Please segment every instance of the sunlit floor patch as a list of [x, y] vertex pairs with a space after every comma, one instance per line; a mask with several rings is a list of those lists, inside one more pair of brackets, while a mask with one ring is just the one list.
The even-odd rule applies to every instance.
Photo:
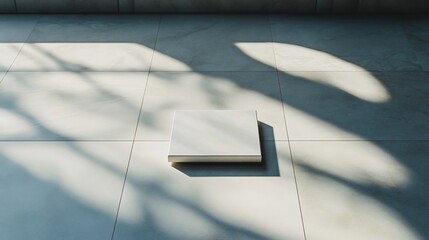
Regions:
[[[0, 199], [0, 224], [3, 230], [0, 234], [0, 239], [106, 239], [110, 238], [115, 219], [130, 149], [132, 142], [34, 142], [0, 142], [0, 187], [2, 191]], [[132, 187], [128, 192], [132, 196]]]
[[[146, 141], [136, 143], [134, 148], [121, 205], [114, 239], [296, 239], [304, 240], [290, 156], [286, 142], [266, 141], [264, 155], [270, 163], [275, 162], [275, 166], [262, 166], [261, 170], [266, 175], [252, 176], [256, 169], [248, 165], [237, 168], [225, 166], [222, 171], [212, 166], [182, 169], [173, 168], [167, 161], [168, 142], [150, 142]], [[270, 176], [276, 167], [278, 172], [278, 176]], [[218, 175], [228, 171], [230, 176]]]
[[[307, 235], [309, 239], [333, 240], [348, 239], [408, 239], [412, 240], [425, 239], [427, 220], [429, 209], [427, 202], [427, 193], [425, 185], [428, 180], [427, 173], [427, 166], [428, 142], [414, 142], [388, 141], [384, 142], [352, 141], [293, 141], [291, 144], [297, 176], [297, 180]], [[405, 159], [399, 163], [397, 159]]]

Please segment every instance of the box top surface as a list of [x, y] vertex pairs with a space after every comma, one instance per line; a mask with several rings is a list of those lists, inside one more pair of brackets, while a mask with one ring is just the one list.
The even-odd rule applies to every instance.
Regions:
[[183, 111], [176, 111], [175, 113], [171, 138], [169, 156], [246, 156], [261, 155], [256, 111], [234, 110], [215, 110], [199, 111], [185, 110]]

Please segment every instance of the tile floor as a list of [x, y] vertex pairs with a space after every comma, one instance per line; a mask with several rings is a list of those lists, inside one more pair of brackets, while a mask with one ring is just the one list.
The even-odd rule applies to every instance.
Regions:
[[[429, 103], [429, 37], [428, 18], [276, 16], [150, 15], [144, 16], [0, 15], [0, 239], [186, 239], [303, 239], [314, 240], [375, 239], [429, 239]], [[261, 126], [264, 160], [262, 164], [171, 164], [167, 162], [168, 142], [173, 112], [180, 109], [256, 109]]]

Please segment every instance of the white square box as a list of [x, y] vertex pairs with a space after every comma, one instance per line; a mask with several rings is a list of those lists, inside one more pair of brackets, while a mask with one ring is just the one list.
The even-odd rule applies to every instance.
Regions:
[[261, 162], [262, 157], [259, 136], [257, 117], [256, 111], [234, 110], [209, 110], [205, 111], [190, 110], [186, 111], [175, 111], [168, 158], [169, 162]]

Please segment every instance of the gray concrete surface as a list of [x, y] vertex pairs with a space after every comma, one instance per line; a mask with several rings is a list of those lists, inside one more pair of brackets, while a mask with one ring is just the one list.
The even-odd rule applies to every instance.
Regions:
[[[0, 61], [0, 239], [62, 240], [75, 239], [107, 240], [159, 239], [166, 240], [232, 239], [255, 240], [263, 239], [324, 240], [416, 240], [429, 239], [429, 160], [429, 107], [427, 99], [429, 92], [429, 17], [395, 18], [389, 17], [232, 15], [228, 17], [208, 15], [193, 16], [43, 15], [1, 15], [0, 21]], [[173, 112], [178, 109], [256, 109], [261, 126], [262, 164], [168, 164], [167, 159]]]

